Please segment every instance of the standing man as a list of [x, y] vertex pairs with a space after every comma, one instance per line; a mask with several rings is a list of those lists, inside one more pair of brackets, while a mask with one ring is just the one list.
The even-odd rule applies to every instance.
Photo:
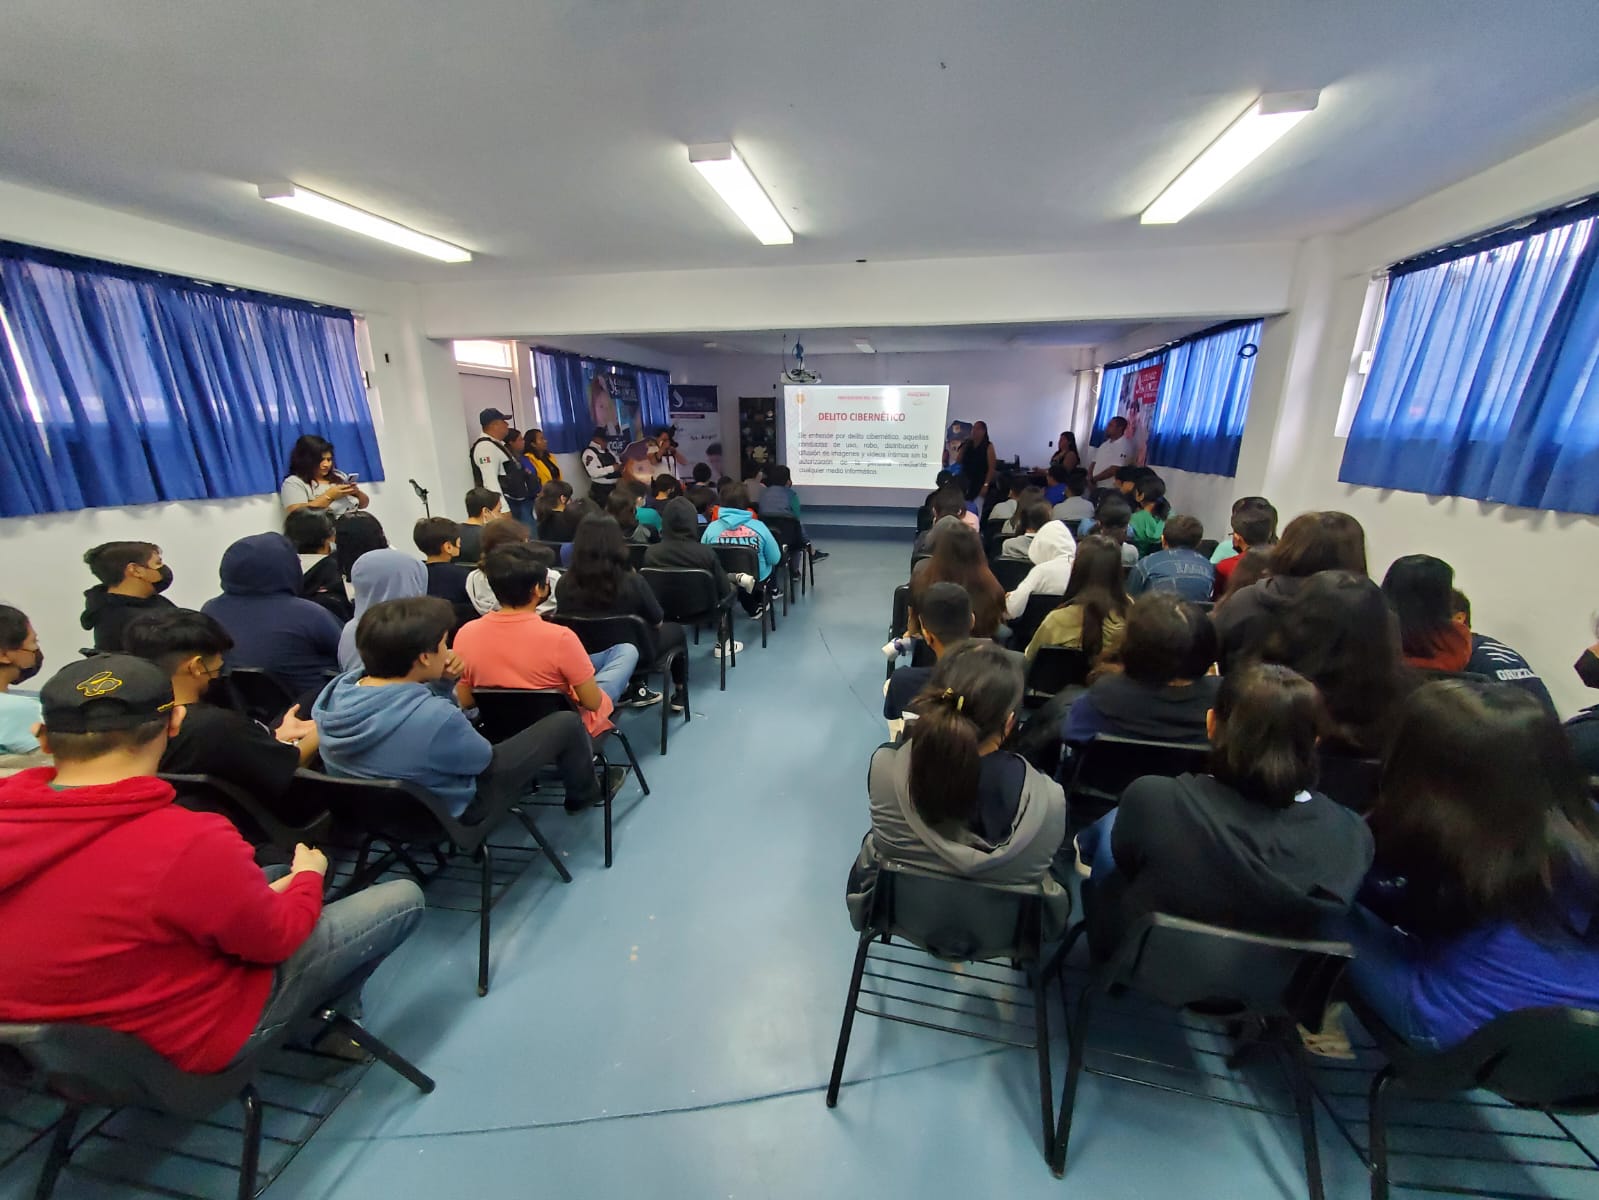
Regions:
[[620, 477], [621, 463], [607, 446], [607, 431], [603, 426], [596, 426], [589, 444], [582, 450], [581, 461], [591, 482], [590, 496], [599, 506], [604, 506]]
[[533, 528], [532, 502], [529, 472], [518, 463], [506, 444], [511, 417], [495, 408], [486, 408], [479, 413], [482, 435], [471, 445], [471, 456], [475, 486], [498, 490], [503, 496], [513, 516], [532, 532]]
[[1133, 464], [1136, 449], [1131, 438], [1127, 437], [1128, 421], [1122, 415], [1111, 419], [1106, 428], [1106, 438], [1094, 452], [1092, 481], [1097, 484], [1115, 475], [1118, 469]]

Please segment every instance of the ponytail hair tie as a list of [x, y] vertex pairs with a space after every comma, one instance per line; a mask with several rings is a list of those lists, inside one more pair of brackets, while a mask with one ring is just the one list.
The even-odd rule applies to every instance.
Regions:
[[942, 694], [942, 699], [947, 700], [954, 699], [957, 712], [963, 711], [965, 697], [956, 693], [952, 688], [946, 688]]

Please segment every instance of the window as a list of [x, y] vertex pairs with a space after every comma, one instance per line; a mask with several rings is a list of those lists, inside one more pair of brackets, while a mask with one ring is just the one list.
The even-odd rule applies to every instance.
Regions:
[[513, 343], [489, 340], [458, 340], [453, 342], [453, 350], [456, 363], [460, 365], [483, 368], [510, 373], [514, 370], [513, 353]]
[[1339, 477], [1344, 482], [1563, 511], [1599, 513], [1599, 239], [1599, 197], [1393, 267], [1370, 370], [1350, 428]]
[[340, 465], [372, 481], [384, 478], [356, 344], [354, 316], [346, 311], [9, 243], [0, 243], [0, 307], [5, 335], [0, 344], [0, 448], [15, 477], [0, 489], [0, 515], [10, 516], [85, 508], [277, 492], [290, 447], [302, 433], [316, 433], [333, 442]]

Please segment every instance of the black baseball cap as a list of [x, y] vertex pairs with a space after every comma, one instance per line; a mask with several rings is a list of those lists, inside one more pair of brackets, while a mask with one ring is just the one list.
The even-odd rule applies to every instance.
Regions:
[[481, 410], [479, 416], [480, 427], [485, 426], [495, 421], [502, 420], [509, 422], [513, 420], [512, 415], [491, 407]]
[[170, 679], [164, 671], [145, 659], [123, 654], [105, 654], [73, 662], [56, 672], [40, 691], [43, 722], [50, 733], [92, 733], [132, 728], [164, 717], [175, 705]]

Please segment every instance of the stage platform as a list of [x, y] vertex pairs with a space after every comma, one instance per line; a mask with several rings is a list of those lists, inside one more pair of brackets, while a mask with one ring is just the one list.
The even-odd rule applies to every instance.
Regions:
[[914, 506], [898, 507], [885, 507], [858, 505], [805, 505], [803, 519], [806, 532], [813, 542], [823, 538], [879, 538], [886, 534], [903, 536], [907, 543], [914, 539], [917, 510]]

